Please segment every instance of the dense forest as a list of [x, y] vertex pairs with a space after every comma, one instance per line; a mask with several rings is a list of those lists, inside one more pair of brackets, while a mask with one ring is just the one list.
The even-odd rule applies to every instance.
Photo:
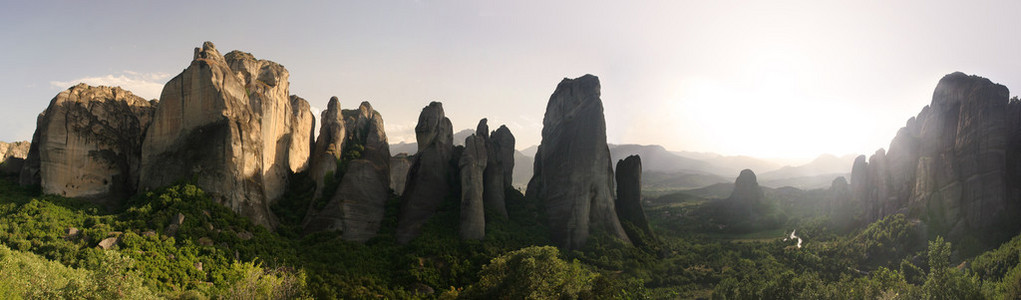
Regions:
[[[927, 236], [921, 223], [896, 214], [859, 229], [840, 229], [824, 214], [816, 213], [825, 201], [808, 197], [794, 200], [767, 193], [766, 202], [776, 214], [762, 230], [727, 230], [713, 224], [720, 219], [719, 198], [693, 193], [670, 194], [645, 201], [648, 218], [656, 236], [636, 248], [597, 232], [583, 249], [566, 251], [551, 246], [538, 204], [515, 190], [507, 190], [508, 218], [491, 221], [483, 241], [461, 240], [454, 231], [459, 211], [458, 199], [447, 199], [419, 238], [404, 246], [394, 242], [397, 196], [389, 204], [380, 234], [364, 244], [344, 241], [334, 231], [301, 236], [295, 228], [297, 220], [284, 217], [276, 232], [254, 224], [211, 200], [202, 190], [186, 182], [133, 197], [124, 207], [106, 208], [23, 188], [4, 177], [0, 182], [0, 289], [3, 298], [88, 298], [253, 299], [332, 298], [513, 299], [529, 298], [636, 299], [696, 298], [729, 299], [765, 298], [836, 299], [854, 298], [955, 299], [1015, 299], [1021, 296], [1020, 237], [989, 251], [970, 256], [939, 236]], [[302, 180], [295, 180], [286, 197], [301, 197], [295, 194]], [[292, 207], [274, 207], [276, 214], [287, 216]]]

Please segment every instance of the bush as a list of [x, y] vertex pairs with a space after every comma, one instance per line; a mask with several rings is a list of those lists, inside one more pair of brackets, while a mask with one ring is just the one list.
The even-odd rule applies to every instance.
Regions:
[[494, 259], [480, 271], [480, 280], [464, 292], [468, 298], [496, 299], [546, 299], [577, 298], [584, 293], [589, 293], [592, 289], [592, 284], [595, 274], [582, 267], [580, 263], [576, 261], [569, 263], [559, 258], [560, 253], [557, 248], [550, 246], [532, 246], [510, 252]]

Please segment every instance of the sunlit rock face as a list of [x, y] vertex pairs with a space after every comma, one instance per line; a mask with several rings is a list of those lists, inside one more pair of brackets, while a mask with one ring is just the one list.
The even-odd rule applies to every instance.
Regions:
[[412, 157], [410, 157], [405, 153], [400, 153], [391, 157], [390, 168], [390, 186], [395, 195], [401, 196], [403, 193], [412, 162]]
[[584, 245], [592, 231], [601, 230], [624, 241], [630, 242], [619, 221], [614, 206], [614, 180], [609, 151], [606, 141], [606, 127], [600, 95], [600, 83], [596, 76], [586, 75], [575, 79], [564, 79], [557, 87], [548, 102], [543, 122], [542, 139], [535, 157], [533, 176], [528, 185], [527, 196], [536, 198], [544, 204], [553, 240], [562, 247], [576, 249]]
[[987, 79], [957, 72], [943, 77], [935, 89], [931, 103], [901, 129], [885, 154], [881, 150], [871, 157], [868, 164], [856, 161], [852, 174], [852, 198], [864, 205], [869, 222], [890, 214], [902, 212], [926, 220], [931, 228], [955, 238], [973, 236], [985, 242], [995, 243], [1015, 234], [1021, 226], [1021, 220], [1016, 217], [1021, 210], [1021, 183], [1021, 114], [1021, 103], [1008, 100], [1008, 89]]
[[[341, 231], [345, 240], [363, 242], [375, 236], [379, 229], [384, 213], [385, 202], [389, 199], [390, 175], [390, 154], [382, 116], [368, 102], [364, 102], [355, 110], [344, 110], [340, 112], [344, 125], [332, 127], [345, 129], [344, 140], [341, 144], [349, 148], [345, 157], [340, 157], [344, 161], [333, 175], [339, 184], [324, 208], [320, 210], [310, 209], [305, 226], [306, 232], [314, 232], [326, 230]], [[329, 161], [323, 163], [337, 165], [334, 155], [327, 152], [319, 156]], [[333, 116], [337, 107], [332, 99], [330, 107], [324, 116]], [[325, 132], [336, 137], [337, 133]]]
[[321, 121], [320, 132], [315, 144], [311, 160], [310, 175], [316, 183], [316, 191], [313, 197], [318, 198], [322, 195], [327, 176], [336, 176], [337, 165], [341, 158], [343, 149], [347, 134], [339, 100], [337, 97], [332, 97], [329, 101], [326, 109], [321, 114]]
[[142, 147], [142, 164], [140, 188], [151, 189], [171, 184], [181, 179], [190, 179], [221, 203], [258, 224], [271, 227], [277, 222], [268, 207], [281, 196], [286, 186], [288, 174], [306, 164], [310, 141], [305, 141], [303, 137], [311, 137], [311, 121], [304, 111], [297, 111], [293, 102], [303, 110], [306, 105], [289, 97], [288, 71], [282, 66], [270, 61], [255, 59], [251, 54], [235, 51], [223, 57], [209, 41], [194, 51], [193, 60], [187, 69], [166, 84], [161, 95], [161, 101]]
[[44, 193], [86, 199], [99, 204], [116, 205], [134, 193], [137, 188], [143, 135], [152, 118], [154, 108], [151, 103], [127, 91], [114, 87], [96, 87], [80, 84], [60, 93], [52, 100], [47, 108], [38, 118], [36, 131], [23, 169], [21, 181], [22, 185], [39, 185]]
[[0, 142], [0, 163], [0, 174], [4, 175], [13, 176], [19, 175], [23, 167], [31, 145], [29, 141], [21, 141], [10, 143]]
[[454, 169], [451, 163], [454, 150], [452, 139], [453, 135], [452, 124], [445, 115], [441, 102], [432, 102], [422, 110], [415, 130], [418, 149], [413, 161], [402, 197], [397, 230], [397, 240], [401, 243], [407, 243], [420, 234], [422, 227], [435, 212], [439, 206], [450, 193]]

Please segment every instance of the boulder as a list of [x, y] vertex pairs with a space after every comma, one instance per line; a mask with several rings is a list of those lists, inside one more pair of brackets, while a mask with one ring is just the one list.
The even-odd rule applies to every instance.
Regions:
[[412, 157], [410, 157], [405, 153], [400, 153], [391, 157], [390, 166], [390, 186], [395, 195], [400, 196], [403, 194], [405, 188], [406, 182], [412, 163]]
[[39, 185], [44, 193], [84, 199], [99, 204], [114, 206], [135, 193], [137, 189], [143, 136], [152, 119], [154, 108], [151, 103], [125, 90], [114, 87], [94, 87], [84, 84], [79, 84], [60, 93], [52, 99], [48, 107], [37, 119], [37, 127], [21, 175], [21, 185]]
[[16, 176], [19, 175], [23, 167], [31, 145], [29, 141], [20, 141], [12, 143], [4, 143], [0, 148], [0, 175], [12, 175]]
[[618, 216], [630, 240], [634, 242], [637, 246], [653, 246], [658, 244], [657, 238], [650, 227], [646, 217], [642, 203], [641, 187], [642, 167], [641, 158], [637, 155], [632, 155], [617, 162], [615, 175], [617, 186], [617, 197], [615, 201], [615, 208]]
[[461, 190], [460, 229], [460, 235], [462, 239], [481, 240], [485, 235], [485, 210], [483, 198], [484, 187], [483, 182], [484, 172], [487, 168], [486, 138], [477, 134], [466, 137], [464, 148], [459, 160]]
[[563, 79], [549, 99], [543, 121], [542, 140], [536, 152], [532, 178], [528, 184], [527, 196], [536, 199], [544, 205], [553, 241], [562, 247], [570, 249], [577, 249], [583, 246], [592, 230], [601, 230], [616, 238], [630, 242], [619, 221], [614, 206], [614, 180], [609, 151], [606, 141], [606, 127], [600, 95], [600, 86], [598, 78], [592, 75], [586, 75], [576, 79]]
[[411, 167], [406, 184], [405, 190], [402, 196], [397, 229], [397, 239], [399, 243], [407, 243], [420, 234], [422, 227], [435, 212], [439, 206], [449, 195], [451, 189], [453, 173], [451, 162], [453, 156], [452, 127], [450, 120], [446, 118], [441, 102], [432, 102], [422, 110], [415, 130], [418, 149]]

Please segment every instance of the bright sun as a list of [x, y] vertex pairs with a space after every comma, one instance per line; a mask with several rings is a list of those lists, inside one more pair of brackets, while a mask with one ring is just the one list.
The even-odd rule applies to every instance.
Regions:
[[738, 76], [742, 80], [726, 81], [711, 77], [686, 78], [679, 84], [674, 109], [686, 120], [680, 120], [688, 128], [698, 128], [707, 144], [700, 147], [709, 151], [722, 152], [733, 155], [747, 155], [760, 157], [809, 158], [825, 153], [844, 154], [861, 146], [862, 136], [869, 133], [854, 129], [857, 122], [851, 118], [859, 114], [855, 106], [812, 92], [811, 67], [804, 63], [805, 59], [784, 51], [767, 51], [750, 60], [749, 67]]

